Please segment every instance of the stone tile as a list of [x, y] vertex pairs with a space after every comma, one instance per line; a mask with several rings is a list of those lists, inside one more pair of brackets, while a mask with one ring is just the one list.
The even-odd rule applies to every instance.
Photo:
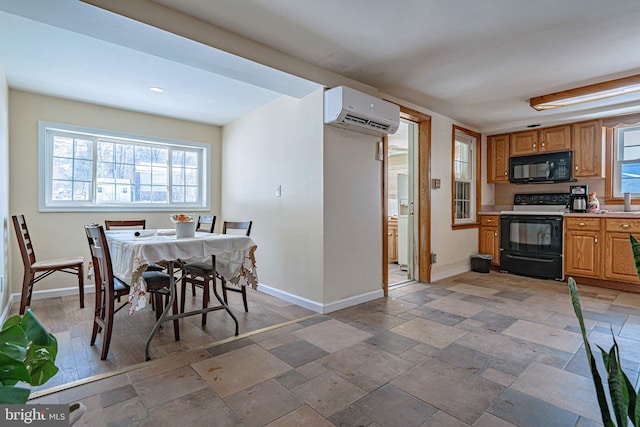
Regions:
[[269, 339], [259, 341], [258, 343], [263, 349], [269, 350], [288, 344], [298, 341], [300, 341], [300, 338], [296, 336], [291, 333], [285, 333]]
[[303, 400], [311, 407], [325, 417], [329, 417], [368, 394], [365, 391], [345, 380], [336, 374], [331, 372], [326, 373], [314, 378], [308, 382], [291, 390], [291, 392]]
[[308, 378], [303, 375], [296, 370], [291, 370], [275, 377], [275, 380], [287, 389], [291, 389], [307, 382]]
[[454, 366], [464, 369], [469, 373], [480, 374], [490, 367], [495, 366], [503, 365], [505, 362], [467, 347], [453, 343], [445, 348], [434, 353], [432, 357]]
[[640, 338], [640, 316], [629, 315], [621, 330], [619, 334], [622, 337], [639, 340]]
[[224, 399], [225, 403], [233, 410], [240, 419], [242, 423], [248, 426], [263, 426], [294, 410], [302, 405], [301, 401], [274, 380], [269, 380], [248, 388], [241, 391]]
[[473, 424], [492, 403], [495, 398], [502, 392], [503, 387], [493, 382], [474, 374], [469, 373], [464, 369], [458, 368], [433, 358], [431, 358], [392, 381], [391, 384], [419, 398], [425, 402], [469, 424]]
[[329, 420], [334, 426], [356, 427], [374, 427], [379, 425], [369, 417], [367, 413], [354, 405], [349, 405], [348, 407], [330, 417]]
[[214, 392], [208, 388], [206, 388], [154, 408], [149, 413], [149, 422], [143, 425], [148, 426], [161, 427], [190, 426], [225, 427], [237, 426], [241, 424], [240, 420]]
[[[619, 336], [615, 338], [618, 344], [621, 358], [632, 361], [640, 360], [640, 341], [637, 339], [631, 339]], [[589, 334], [589, 340], [594, 350], [596, 344], [607, 350], [609, 350], [613, 344], [613, 339], [610, 332], [606, 333], [602, 333], [597, 331], [594, 331]]]
[[321, 348], [330, 353], [350, 346], [369, 338], [373, 335], [338, 321], [332, 319], [328, 321], [295, 331], [293, 334]]
[[468, 427], [469, 425], [442, 411], [438, 411], [430, 418], [426, 422], [421, 425], [421, 427]]
[[170, 355], [172, 357], [167, 357], [147, 362], [140, 368], [129, 372], [128, 375], [131, 381], [132, 382], [136, 382], [174, 370], [211, 357], [211, 354], [205, 350], [197, 351], [181, 352]]
[[413, 396], [393, 386], [387, 384], [352, 405], [354, 408], [358, 409], [374, 421], [382, 426], [418, 426], [432, 416], [437, 410], [433, 407], [425, 403]]
[[501, 332], [516, 322], [517, 319], [511, 316], [507, 316], [502, 314], [496, 313], [492, 311], [485, 310], [472, 317], [473, 320], [479, 321], [483, 323], [485, 329], [496, 332]]
[[130, 399], [112, 405], [108, 407], [104, 407], [103, 412], [109, 426], [118, 425], [136, 425], [137, 423], [142, 424], [148, 417], [148, 411], [137, 396]]
[[593, 420], [599, 419], [600, 414], [592, 380], [588, 378], [546, 365], [534, 362], [516, 379], [511, 388], [551, 404], [558, 407]]
[[462, 301], [475, 304], [481, 306], [489, 307], [493, 308], [500, 307], [503, 303], [500, 301], [493, 298], [486, 297], [482, 296], [470, 295], [462, 297]]
[[496, 400], [488, 411], [490, 413], [519, 427], [557, 427], [574, 426], [578, 419], [576, 414], [562, 409], [544, 401], [515, 390], [507, 389]]
[[427, 319], [419, 318], [407, 322], [391, 330], [393, 332], [438, 348], [443, 348], [459, 339], [469, 332], [441, 324]]
[[505, 387], [509, 387], [513, 382], [516, 378], [516, 376], [510, 374], [495, 368], [488, 368], [480, 375], [483, 377]]
[[454, 326], [467, 319], [466, 317], [457, 315], [439, 310], [429, 307], [425, 306], [421, 306], [412, 311], [419, 316], [446, 325], [450, 326]]
[[250, 345], [254, 344], [254, 341], [248, 338], [240, 338], [242, 339], [235, 340], [219, 345], [214, 346], [207, 349], [207, 351], [211, 356], [215, 356], [236, 350]]
[[321, 315], [319, 315], [319, 316], [299, 322], [298, 321], [298, 325], [302, 327], [306, 327], [321, 323], [331, 319], [329, 316]]
[[494, 294], [495, 297], [505, 298], [521, 302], [527, 301], [526, 300], [533, 295], [528, 292], [523, 291], [509, 290], [504, 290]]
[[507, 362], [499, 368], [504, 371], [514, 375], [518, 375], [542, 352], [536, 347], [541, 347], [536, 344], [530, 343], [508, 336], [487, 331], [470, 332], [470, 333], [456, 342], [459, 345], [471, 348], [477, 351]]
[[326, 368], [346, 379], [361, 388], [368, 391], [372, 391], [380, 387], [413, 367], [413, 363], [383, 351], [379, 351], [372, 347], [366, 344], [360, 344], [328, 355], [320, 361]]
[[509, 422], [497, 417], [491, 413], [485, 412], [478, 420], [474, 426], [475, 427], [516, 427], [515, 425]]
[[270, 350], [269, 352], [294, 368], [298, 367], [319, 359], [325, 356], [329, 353], [318, 347], [306, 341], [296, 341]]
[[[157, 376], [148, 378], [134, 383], [133, 385], [140, 399], [146, 408], [150, 408], [173, 400], [191, 393], [200, 389], [206, 388], [206, 384], [201, 377], [190, 367], [184, 367]], [[167, 384], [172, 385], [167, 388]]]
[[395, 355], [402, 353], [416, 346], [420, 342], [390, 331], [386, 331], [375, 335], [363, 342], [378, 349], [379, 349]]
[[614, 306], [615, 305], [632, 308], [636, 309], [640, 309], [640, 294], [634, 293], [625, 292], [621, 292], [618, 296], [613, 302]]
[[415, 364], [416, 364], [428, 358], [429, 356], [414, 350], [409, 350], [407, 351], [402, 353], [398, 356]]
[[267, 425], [266, 427], [297, 427], [302, 426], [325, 427], [331, 427], [334, 425], [317, 412], [308, 406], [304, 405]]
[[582, 343], [582, 338], [579, 334], [523, 320], [519, 320], [502, 332], [504, 334], [536, 343], [564, 351], [574, 353]]
[[482, 286], [475, 284], [470, 284], [462, 283], [448, 288], [449, 290], [466, 294], [478, 296], [492, 296], [500, 291], [493, 288]]
[[322, 364], [317, 361], [306, 364], [296, 369], [296, 371], [303, 375], [308, 379], [312, 379], [325, 373], [327, 370]]
[[101, 406], [105, 408], [114, 404], [128, 400], [137, 396], [136, 392], [132, 385], [124, 386], [109, 390], [104, 392], [100, 394]]
[[234, 351], [222, 354], [207, 360], [196, 363], [192, 367], [219, 396], [223, 398], [290, 370], [290, 366], [257, 345], [253, 344]]
[[415, 304], [420, 305], [433, 301], [434, 299], [425, 293], [421, 291], [422, 292], [415, 292], [406, 294], [395, 298], [395, 299]]
[[466, 317], [471, 317], [484, 310], [484, 306], [461, 300], [459, 296], [454, 294], [441, 298], [426, 304], [426, 306], [461, 316]]
[[113, 389], [131, 384], [127, 374], [120, 374], [118, 375], [68, 389], [60, 392], [60, 402], [72, 402], [82, 400], [90, 396], [98, 395], [102, 393]]

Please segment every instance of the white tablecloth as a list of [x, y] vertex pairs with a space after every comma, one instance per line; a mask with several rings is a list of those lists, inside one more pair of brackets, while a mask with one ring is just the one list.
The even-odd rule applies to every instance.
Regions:
[[211, 255], [216, 255], [216, 272], [229, 282], [241, 286], [251, 286], [255, 289], [258, 284], [254, 253], [257, 247], [255, 243], [249, 236], [197, 232], [193, 238], [178, 238], [168, 230], [159, 230], [150, 236], [151, 230], [139, 237], [135, 237], [135, 230], [118, 230], [116, 231], [105, 231], [110, 251], [114, 276], [131, 285], [129, 300], [131, 303], [130, 314], [146, 306], [146, 290], [141, 275], [150, 262], [155, 262], [194, 259], [210, 259]]

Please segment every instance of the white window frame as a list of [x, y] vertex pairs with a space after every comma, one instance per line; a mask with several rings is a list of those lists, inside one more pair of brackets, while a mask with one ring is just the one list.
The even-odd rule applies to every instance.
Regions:
[[[615, 128], [614, 135], [614, 142], [615, 146], [614, 168], [613, 178], [614, 182], [613, 189], [613, 197], [623, 197], [622, 184], [622, 164], [640, 164], [640, 157], [633, 159], [621, 160], [623, 147], [622, 148], [623, 141], [619, 134], [630, 131], [640, 131], [640, 125], [636, 125], [634, 126], [628, 126]], [[640, 192], [636, 193], [631, 193], [631, 195], [635, 197], [640, 196]]]
[[[40, 212], [79, 212], [162, 211], [173, 212], [178, 211], [210, 211], [211, 153], [210, 145], [197, 142], [177, 140], [107, 130], [103, 130], [58, 123], [38, 121], [39, 163], [39, 188], [38, 195]], [[140, 202], [115, 202], [111, 203], [97, 202], [96, 196], [98, 192], [96, 176], [96, 146], [95, 142], [99, 139], [106, 139], [119, 143], [150, 146], [155, 147], [172, 149], [184, 149], [197, 152], [199, 157], [198, 162], [199, 175], [197, 192], [199, 200], [195, 203], [177, 203], [171, 201], [170, 190], [166, 202], [154, 202], [150, 203]], [[93, 150], [90, 197], [90, 201], [58, 201], [52, 199], [53, 177], [53, 144], [54, 136], [65, 134], [82, 137], [94, 141]], [[169, 165], [167, 169], [167, 188], [171, 189], [172, 181], [171, 155], [169, 154]]]
[[[476, 151], [478, 148], [478, 138], [465, 132], [459, 128], [454, 128], [452, 169], [452, 195], [453, 199], [452, 208], [452, 218], [454, 226], [470, 224], [476, 223], [476, 214], [477, 184], [478, 172], [476, 162]], [[455, 155], [456, 151], [454, 146], [458, 143], [466, 144], [469, 148], [469, 156], [468, 163], [470, 170], [470, 175], [469, 179], [456, 179], [455, 166], [458, 160]], [[456, 218], [456, 214], [455, 210], [458, 199], [456, 191], [456, 183], [461, 182], [468, 184], [469, 188], [469, 196], [463, 200], [468, 200], [469, 206], [469, 217], [463, 218]]]

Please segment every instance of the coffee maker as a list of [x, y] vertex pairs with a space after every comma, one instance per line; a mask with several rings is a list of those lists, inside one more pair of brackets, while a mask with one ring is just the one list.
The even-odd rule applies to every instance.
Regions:
[[588, 200], [588, 185], [571, 185], [569, 193], [569, 208], [570, 212], [583, 213], [587, 212]]

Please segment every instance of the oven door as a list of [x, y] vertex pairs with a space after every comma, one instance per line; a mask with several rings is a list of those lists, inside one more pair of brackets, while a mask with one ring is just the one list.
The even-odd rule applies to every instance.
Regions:
[[541, 215], [510, 215], [501, 215], [501, 251], [515, 252], [523, 255], [531, 254], [562, 255], [563, 249], [563, 220], [562, 216]]
[[501, 230], [500, 271], [539, 278], [563, 280], [564, 276], [563, 259], [563, 221], [562, 216], [541, 215], [501, 215]]

